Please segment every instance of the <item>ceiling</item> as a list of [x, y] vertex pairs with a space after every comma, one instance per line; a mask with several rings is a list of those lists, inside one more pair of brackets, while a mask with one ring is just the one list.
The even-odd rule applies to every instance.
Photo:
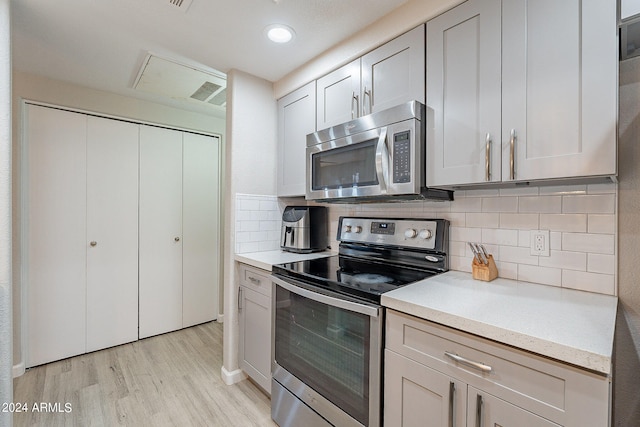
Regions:
[[[13, 67], [18, 70], [98, 89], [196, 111], [212, 113], [209, 105], [133, 89], [140, 70], [150, 54], [208, 72], [237, 69], [271, 81], [276, 81], [322, 52], [370, 24], [400, 5], [407, 0], [54, 0], [12, 0], [12, 23]], [[294, 28], [296, 35], [292, 43], [281, 45], [266, 40], [264, 28], [272, 23], [282, 23]]]

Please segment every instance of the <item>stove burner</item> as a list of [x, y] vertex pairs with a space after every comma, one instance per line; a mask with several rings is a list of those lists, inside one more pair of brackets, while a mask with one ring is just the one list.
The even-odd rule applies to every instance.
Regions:
[[381, 274], [367, 273], [358, 273], [351, 276], [354, 280], [360, 283], [369, 285], [376, 284], [387, 283], [391, 283], [395, 280], [390, 277]]

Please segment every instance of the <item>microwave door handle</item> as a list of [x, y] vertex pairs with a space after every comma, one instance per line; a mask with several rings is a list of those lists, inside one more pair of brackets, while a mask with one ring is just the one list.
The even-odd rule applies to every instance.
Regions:
[[386, 142], [387, 138], [387, 127], [382, 127], [381, 130], [376, 149], [376, 172], [382, 194], [385, 194], [387, 191], [387, 184], [386, 180], [388, 175], [388, 171], [389, 155]]

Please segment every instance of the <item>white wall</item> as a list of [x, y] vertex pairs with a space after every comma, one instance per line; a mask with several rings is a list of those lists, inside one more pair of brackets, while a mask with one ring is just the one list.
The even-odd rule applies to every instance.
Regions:
[[228, 73], [227, 88], [227, 133], [225, 209], [224, 276], [224, 329], [222, 378], [228, 385], [245, 377], [238, 367], [238, 331], [237, 286], [235, 282], [235, 264], [234, 259], [236, 215], [236, 193], [270, 196], [276, 195], [277, 135], [277, 106], [273, 96], [273, 88], [272, 83], [233, 69]]
[[13, 77], [13, 228], [13, 280], [14, 286], [13, 297], [14, 345], [13, 349], [14, 371], [18, 373], [24, 368], [21, 346], [21, 336], [23, 332], [21, 326], [21, 270], [20, 265], [21, 255], [20, 234], [22, 213], [20, 209], [21, 141], [22, 136], [21, 123], [21, 100], [25, 99], [58, 105], [65, 107], [144, 122], [161, 124], [178, 128], [189, 129], [222, 135], [224, 145], [225, 120], [220, 118], [199, 113], [176, 109], [171, 107], [114, 94], [20, 72], [14, 72]]
[[[10, 0], [0, 0], [0, 403], [13, 401], [12, 372], [12, 326], [11, 241], [11, 96], [11, 55], [10, 32]], [[12, 426], [12, 413], [0, 413], [0, 426]]]

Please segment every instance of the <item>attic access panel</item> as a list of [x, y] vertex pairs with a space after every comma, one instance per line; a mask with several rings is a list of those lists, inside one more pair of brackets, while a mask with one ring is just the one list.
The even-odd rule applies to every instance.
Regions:
[[149, 53], [143, 63], [133, 86], [137, 90], [164, 96], [179, 100], [185, 100], [201, 104], [206, 104], [223, 110], [226, 105], [226, 74], [213, 70], [207, 71], [169, 59], [159, 57]]

